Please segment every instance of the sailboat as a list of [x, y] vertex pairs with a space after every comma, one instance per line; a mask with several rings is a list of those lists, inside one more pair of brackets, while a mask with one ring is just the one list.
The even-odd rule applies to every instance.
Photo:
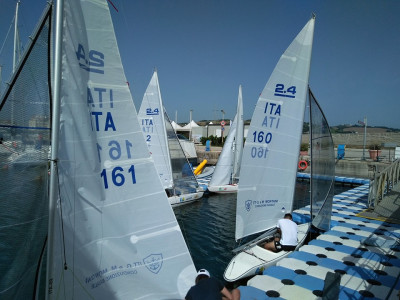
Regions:
[[244, 130], [243, 121], [242, 88], [240, 84], [239, 89], [237, 108], [237, 112], [221, 152], [211, 179], [208, 186], [208, 190], [211, 192], [220, 193], [236, 193], [238, 189], [238, 184], [237, 184], [240, 171], [240, 167], [243, 148], [243, 132]]
[[171, 205], [176, 206], [189, 203], [198, 200], [203, 196], [204, 190], [199, 187], [191, 166], [188, 161], [169, 118], [163, 105], [158, 78], [157, 70], [155, 70], [143, 98], [141, 106], [138, 113], [139, 120], [148, 148], [153, 159], [158, 173]]
[[[55, 299], [182, 299], [194, 281], [196, 272], [192, 259], [145, 142], [124, 73], [108, 6], [106, 0], [92, 0], [86, 1], [66, 0], [57, 2], [57, 9], [53, 106], [51, 120], [51, 156], [49, 177], [47, 158], [39, 167], [32, 170], [42, 176], [34, 180], [40, 188], [42, 202], [31, 198], [33, 192], [40, 193], [29, 186], [19, 186], [27, 181], [16, 181], [9, 169], [1, 171], [11, 179], [1, 186], [9, 191], [18, 185], [21, 194], [9, 200], [8, 214], [15, 213], [15, 202], [22, 202], [25, 207], [17, 212], [21, 214], [31, 207], [35, 208], [36, 214], [23, 222], [1, 227], [2, 239], [10, 226], [21, 229], [40, 226], [41, 232], [32, 231], [8, 237], [11, 245], [18, 239], [25, 243], [13, 253], [2, 254], [2, 261], [6, 257], [10, 271], [5, 275], [13, 277], [1, 285], [1, 298], [10, 299], [45, 298]], [[46, 34], [34, 42], [38, 47], [44, 44], [48, 47], [47, 52], [34, 47], [26, 60], [37, 65], [37, 55], [43, 52], [45, 67], [41, 63], [35, 70], [47, 74], [49, 81], [44, 81], [46, 88], [44, 93], [50, 98], [50, 74], [49, 70], [51, 44], [45, 43], [50, 36], [51, 18], [47, 17], [41, 28]], [[33, 251], [36, 258], [25, 263], [22, 271], [10, 267], [31, 256]], [[21, 112], [15, 122], [20, 122], [20, 131], [30, 132], [20, 116], [26, 116]], [[8, 98], [2, 101], [0, 113], [10, 113]], [[43, 260], [47, 234], [47, 265]], [[10, 134], [16, 129], [14, 125], [6, 127]], [[17, 178], [23, 180], [27, 174], [27, 170]], [[32, 113], [30, 120], [35, 116], [35, 112], [22, 111], [28, 115]], [[24, 66], [18, 79], [23, 81]], [[46, 265], [46, 279], [41, 278]], [[50, 137], [50, 129], [42, 129]], [[24, 88], [18, 84], [12, 87]], [[33, 72], [29, 67], [25, 72]], [[50, 145], [50, 140], [42, 139]]]
[[[276, 229], [277, 221], [283, 217], [285, 213], [292, 213], [300, 146], [307, 95], [315, 17], [313, 16], [307, 23], [281, 57], [258, 100], [250, 125], [243, 153], [237, 201], [235, 240], [259, 234], [259, 236], [234, 250], [236, 254], [229, 263], [224, 273], [225, 280], [231, 282], [258, 274], [264, 269], [275, 264], [291, 252], [285, 251], [275, 253], [267, 250], [261, 245], [271, 238]], [[329, 134], [324, 134], [325, 140], [318, 140], [319, 145], [311, 138], [312, 155], [311, 172], [311, 202], [316, 201], [320, 204], [315, 206], [316, 211], [319, 207], [321, 211], [313, 212], [314, 217], [313, 225], [318, 226], [323, 223], [329, 225], [330, 209], [333, 196], [334, 168], [334, 157], [332, 140]], [[306, 223], [298, 225], [298, 243], [296, 250], [304, 243], [310, 224]], [[323, 178], [324, 186], [330, 188], [327, 192], [313, 182], [317, 178]], [[321, 172], [316, 177], [314, 169]], [[311, 123], [314, 129], [314, 120], [312, 115]], [[329, 130], [329, 126], [324, 126], [324, 130]], [[326, 154], [321, 158], [316, 158], [321, 154]], [[323, 169], [317, 165], [325, 165]], [[321, 151], [317, 155], [315, 151]]]

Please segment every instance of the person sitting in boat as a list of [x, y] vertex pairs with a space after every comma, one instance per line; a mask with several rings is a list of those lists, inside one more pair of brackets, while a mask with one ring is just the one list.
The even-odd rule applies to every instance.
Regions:
[[225, 299], [240, 300], [240, 291], [236, 289], [231, 292], [218, 280], [210, 276], [209, 272], [205, 269], [200, 269], [197, 274], [195, 281], [195, 285], [191, 287], [185, 297], [185, 300], [194, 300], [199, 299], [197, 300], [210, 299]]
[[273, 241], [264, 244], [264, 248], [274, 252], [278, 252], [282, 250], [287, 251], [294, 251], [297, 245], [297, 236], [298, 232], [297, 229], [297, 225], [292, 219], [292, 214], [288, 213], [284, 215], [284, 218], [279, 220], [277, 224], [277, 233], [275, 236]]

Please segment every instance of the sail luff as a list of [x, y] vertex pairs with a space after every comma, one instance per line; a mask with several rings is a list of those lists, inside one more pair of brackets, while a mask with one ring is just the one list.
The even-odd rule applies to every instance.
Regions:
[[[164, 111], [164, 107], [161, 94], [159, 82], [158, 75], [157, 71], [155, 71], [156, 81], [158, 93], [159, 97], [158, 96], [161, 117], [162, 131], [165, 133], [167, 132], [166, 129]], [[168, 139], [165, 134], [164, 136], [165, 137], [164, 140], [165, 145], [167, 152], [166, 150], [167, 161], [166, 159], [167, 164], [167, 168], [170, 174], [171, 178], [173, 178], [172, 171], [172, 165], [171, 160], [169, 146]]]
[[235, 144], [234, 160], [233, 167], [234, 165], [234, 170], [232, 176], [232, 181], [233, 183], [235, 179], [237, 180], [240, 174], [240, 167], [243, 149], [244, 124], [243, 115], [242, 85], [240, 85], [239, 88], [238, 100], [237, 109], [237, 114], [236, 112], [237, 119], [236, 123], [237, 123], [236, 127]]
[[51, 149], [49, 193], [49, 217], [48, 238], [47, 255], [46, 278], [46, 285], [45, 294], [46, 300], [51, 296], [53, 292], [52, 288], [54, 264], [54, 244], [56, 212], [56, 208], [58, 196], [58, 183], [57, 166], [59, 139], [60, 117], [61, 88], [62, 66], [62, 46], [63, 30], [64, 8], [64, 0], [58, 0], [56, 7], [55, 36], [54, 73], [53, 105], [52, 109], [51, 140]]
[[17, 64], [17, 60], [19, 60], [19, 45], [18, 26], [18, 13], [20, 1], [17, 1], [15, 14], [14, 35], [14, 42], [13, 61], [13, 72], [15, 72]]

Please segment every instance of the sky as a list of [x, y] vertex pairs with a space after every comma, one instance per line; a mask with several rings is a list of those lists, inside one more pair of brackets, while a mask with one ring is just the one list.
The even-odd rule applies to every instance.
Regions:
[[[194, 121], [218, 119], [233, 119], [236, 111], [239, 84], [243, 89], [244, 119], [250, 119], [259, 96], [281, 55], [315, 12], [316, 18], [309, 84], [322, 108], [330, 126], [345, 124], [355, 124], [366, 117], [368, 126], [383, 126], [400, 129], [400, 98], [396, 94], [400, 84], [400, 1], [396, 0], [246, 0], [241, 1], [233, 0], [111, 0], [118, 11], [110, 6], [111, 13], [123, 65], [137, 110], [153, 72], [157, 68], [163, 101], [170, 118], [181, 123], [189, 123], [191, 110]], [[0, 0], [0, 63], [3, 67], [2, 79], [5, 83], [10, 76], [12, 61], [10, 51], [13, 45], [13, 28], [6, 39], [15, 11], [16, 0]], [[46, 0], [21, 0], [19, 12], [21, 42], [25, 44], [46, 5]]]

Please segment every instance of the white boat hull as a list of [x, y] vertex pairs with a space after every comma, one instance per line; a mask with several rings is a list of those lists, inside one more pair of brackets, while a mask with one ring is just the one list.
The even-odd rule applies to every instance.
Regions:
[[[224, 273], [224, 279], [229, 282], [234, 282], [238, 280], [262, 273], [265, 268], [276, 265], [276, 263], [294, 251], [281, 251], [277, 253], [267, 250], [257, 244], [254, 245], [250, 246], [237, 254], [229, 263]], [[309, 224], [306, 223], [298, 225], [298, 240], [299, 242], [296, 250], [303, 245], [308, 232]]]
[[231, 184], [233, 185], [228, 185], [212, 186], [208, 186], [208, 190], [211, 192], [224, 194], [231, 193], [237, 193], [238, 189], [238, 185], [236, 184]]
[[182, 194], [178, 196], [177, 195], [169, 197], [168, 198], [170, 203], [172, 207], [174, 207], [190, 203], [198, 200], [203, 196], [204, 192], [205, 191], [198, 191], [198, 192], [186, 194]]

